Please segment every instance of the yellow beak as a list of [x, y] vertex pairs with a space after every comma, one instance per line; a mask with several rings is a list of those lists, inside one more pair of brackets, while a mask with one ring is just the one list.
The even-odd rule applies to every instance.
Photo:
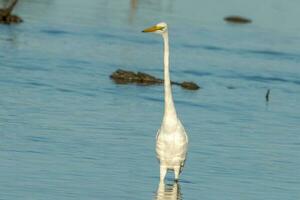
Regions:
[[158, 26], [155, 25], [155, 26], [150, 27], [143, 30], [142, 32], [154, 32], [158, 30], [163, 30], [164, 27]]

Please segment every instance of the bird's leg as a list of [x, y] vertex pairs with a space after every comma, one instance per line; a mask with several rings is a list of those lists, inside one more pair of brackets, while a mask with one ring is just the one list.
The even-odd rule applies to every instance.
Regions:
[[167, 168], [164, 166], [160, 166], [160, 181], [163, 182], [165, 178], [167, 172]]
[[174, 167], [175, 181], [178, 181], [180, 172], [180, 166], [176, 166]]

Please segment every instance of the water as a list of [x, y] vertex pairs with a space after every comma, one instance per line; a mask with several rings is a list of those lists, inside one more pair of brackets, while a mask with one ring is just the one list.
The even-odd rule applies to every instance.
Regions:
[[[0, 200], [35, 199], [236, 199], [276, 199], [295, 200], [300, 198], [300, 135], [300, 104], [300, 48], [299, 1], [229, 1], [225, 2], [192, 0], [186, 1], [165, 0], [97, 1], [45, 1], [20, 1], [15, 11], [26, 21], [20, 25], [0, 26], [0, 190]], [[168, 173], [166, 185], [159, 185], [159, 171], [154, 150], [156, 132], [161, 123], [163, 104], [163, 88], [159, 86], [143, 87], [132, 85], [116, 85], [107, 77], [118, 68], [146, 72], [162, 78], [162, 41], [160, 36], [140, 33], [141, 30], [160, 21], [168, 21], [170, 29], [172, 79], [178, 81], [195, 81], [203, 88], [198, 91], [187, 91], [177, 87], [172, 88], [178, 113], [188, 132], [190, 140], [188, 159], [179, 184], [173, 183], [173, 174]], [[230, 25], [223, 22], [221, 18], [231, 14], [240, 14], [251, 18], [254, 23], [244, 26]], [[269, 104], [264, 101], [267, 89], [271, 89]]]

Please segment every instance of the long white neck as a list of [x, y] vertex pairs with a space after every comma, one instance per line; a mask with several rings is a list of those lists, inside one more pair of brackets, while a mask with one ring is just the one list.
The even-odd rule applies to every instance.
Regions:
[[164, 90], [165, 102], [164, 119], [163, 119], [165, 122], [170, 121], [177, 121], [177, 116], [173, 100], [172, 93], [171, 83], [170, 78], [169, 59], [169, 44], [168, 33], [167, 31], [162, 34], [162, 35], [164, 43]]

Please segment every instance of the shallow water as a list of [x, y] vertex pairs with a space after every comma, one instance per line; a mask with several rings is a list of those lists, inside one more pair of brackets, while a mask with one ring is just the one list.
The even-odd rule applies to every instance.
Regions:
[[[300, 135], [300, 69], [300, 47], [299, 1], [228, 1], [222, 4], [218, 1], [200, 1], [196, 0], [182, 1], [167, 0], [123, 1], [93, 0], [88, 2], [60, 0], [46, 1], [30, 0], [20, 2], [15, 12], [25, 20], [21, 25], [0, 26], [0, 147], [0, 200], [33, 199], [232, 199], [277, 199], [294, 200], [300, 198]], [[142, 29], [160, 21], [168, 21], [170, 29], [172, 79], [178, 81], [187, 80], [197, 82], [203, 88], [198, 91], [187, 91], [175, 86], [173, 90], [176, 108], [188, 132], [190, 140], [188, 159], [179, 184], [173, 183], [173, 174], [168, 173], [166, 185], [159, 185], [159, 171], [154, 150], [156, 132], [161, 123], [163, 104], [163, 88], [159, 86], [143, 87], [132, 85], [115, 85], [108, 76], [118, 68], [146, 72], [162, 78], [162, 44], [160, 36], [140, 33]], [[254, 23], [247, 25], [232, 25], [224, 23], [222, 18], [231, 14], [240, 14], [251, 18]], [[266, 89], [271, 89], [269, 103], [265, 102]]]

